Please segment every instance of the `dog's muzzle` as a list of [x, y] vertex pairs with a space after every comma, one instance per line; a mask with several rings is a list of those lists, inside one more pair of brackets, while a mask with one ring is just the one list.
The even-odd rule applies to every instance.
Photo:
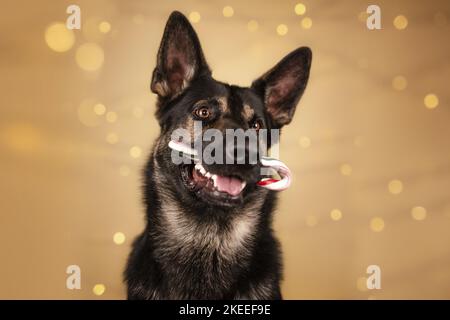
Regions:
[[[290, 169], [281, 161], [277, 159], [269, 157], [262, 156], [260, 160], [261, 164], [264, 168], [269, 169], [277, 173], [280, 177], [280, 179], [272, 178], [265, 177], [258, 181], [257, 185], [263, 188], [276, 191], [281, 191], [286, 189], [290, 186], [292, 177]], [[168, 145], [171, 149], [182, 153], [186, 157], [190, 159], [195, 163], [200, 163], [200, 158], [196, 149], [192, 148], [188, 145], [177, 141], [171, 140]]]

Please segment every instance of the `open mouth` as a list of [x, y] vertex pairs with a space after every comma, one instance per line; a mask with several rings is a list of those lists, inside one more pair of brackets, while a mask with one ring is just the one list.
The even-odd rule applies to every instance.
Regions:
[[182, 179], [187, 188], [193, 192], [195, 192], [197, 196], [204, 200], [220, 205], [233, 205], [241, 203], [243, 200], [242, 194], [246, 186], [246, 182], [234, 176], [226, 176], [215, 174], [206, 170], [199, 162], [198, 164], [184, 166], [182, 169]]

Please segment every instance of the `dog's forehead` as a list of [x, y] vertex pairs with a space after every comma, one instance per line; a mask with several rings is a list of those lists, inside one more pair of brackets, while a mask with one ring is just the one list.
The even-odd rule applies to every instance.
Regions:
[[188, 88], [183, 96], [173, 105], [169, 108], [168, 113], [177, 118], [185, 118], [187, 114], [190, 114], [195, 107], [205, 102], [215, 101], [220, 107], [222, 115], [230, 115], [234, 117], [239, 117], [248, 121], [252, 119], [256, 116], [263, 117], [264, 113], [263, 102], [260, 98], [251, 88], [232, 85], [209, 78], [204, 80], [198, 81], [194, 83]]

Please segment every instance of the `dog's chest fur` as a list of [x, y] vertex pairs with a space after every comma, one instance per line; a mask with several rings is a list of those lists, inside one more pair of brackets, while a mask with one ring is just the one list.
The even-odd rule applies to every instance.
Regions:
[[160, 201], [160, 226], [163, 226], [163, 230], [155, 230], [154, 236], [155, 244], [155, 255], [162, 266], [167, 276], [168, 287], [172, 288], [172, 293], [184, 299], [183, 292], [197, 292], [199, 297], [204, 296], [223, 298], [224, 292], [232, 292], [241, 270], [247, 268], [250, 260], [260, 217], [260, 211], [264, 201], [260, 199], [241, 209], [243, 213], [233, 216], [227, 221], [210, 220], [202, 221], [186, 214], [186, 208], [182, 208], [182, 204], [157, 183], [156, 187]]

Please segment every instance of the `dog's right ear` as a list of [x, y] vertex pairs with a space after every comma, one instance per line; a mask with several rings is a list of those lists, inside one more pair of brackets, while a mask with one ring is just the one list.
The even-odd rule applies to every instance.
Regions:
[[171, 99], [183, 92], [184, 89], [189, 86], [190, 82], [200, 75], [211, 74], [211, 72], [204, 57], [198, 37], [192, 26], [184, 15], [178, 11], [174, 11], [170, 16], [167, 22], [164, 33], [157, 56], [157, 65], [153, 72], [151, 84], [151, 90], [161, 98], [166, 98]]

